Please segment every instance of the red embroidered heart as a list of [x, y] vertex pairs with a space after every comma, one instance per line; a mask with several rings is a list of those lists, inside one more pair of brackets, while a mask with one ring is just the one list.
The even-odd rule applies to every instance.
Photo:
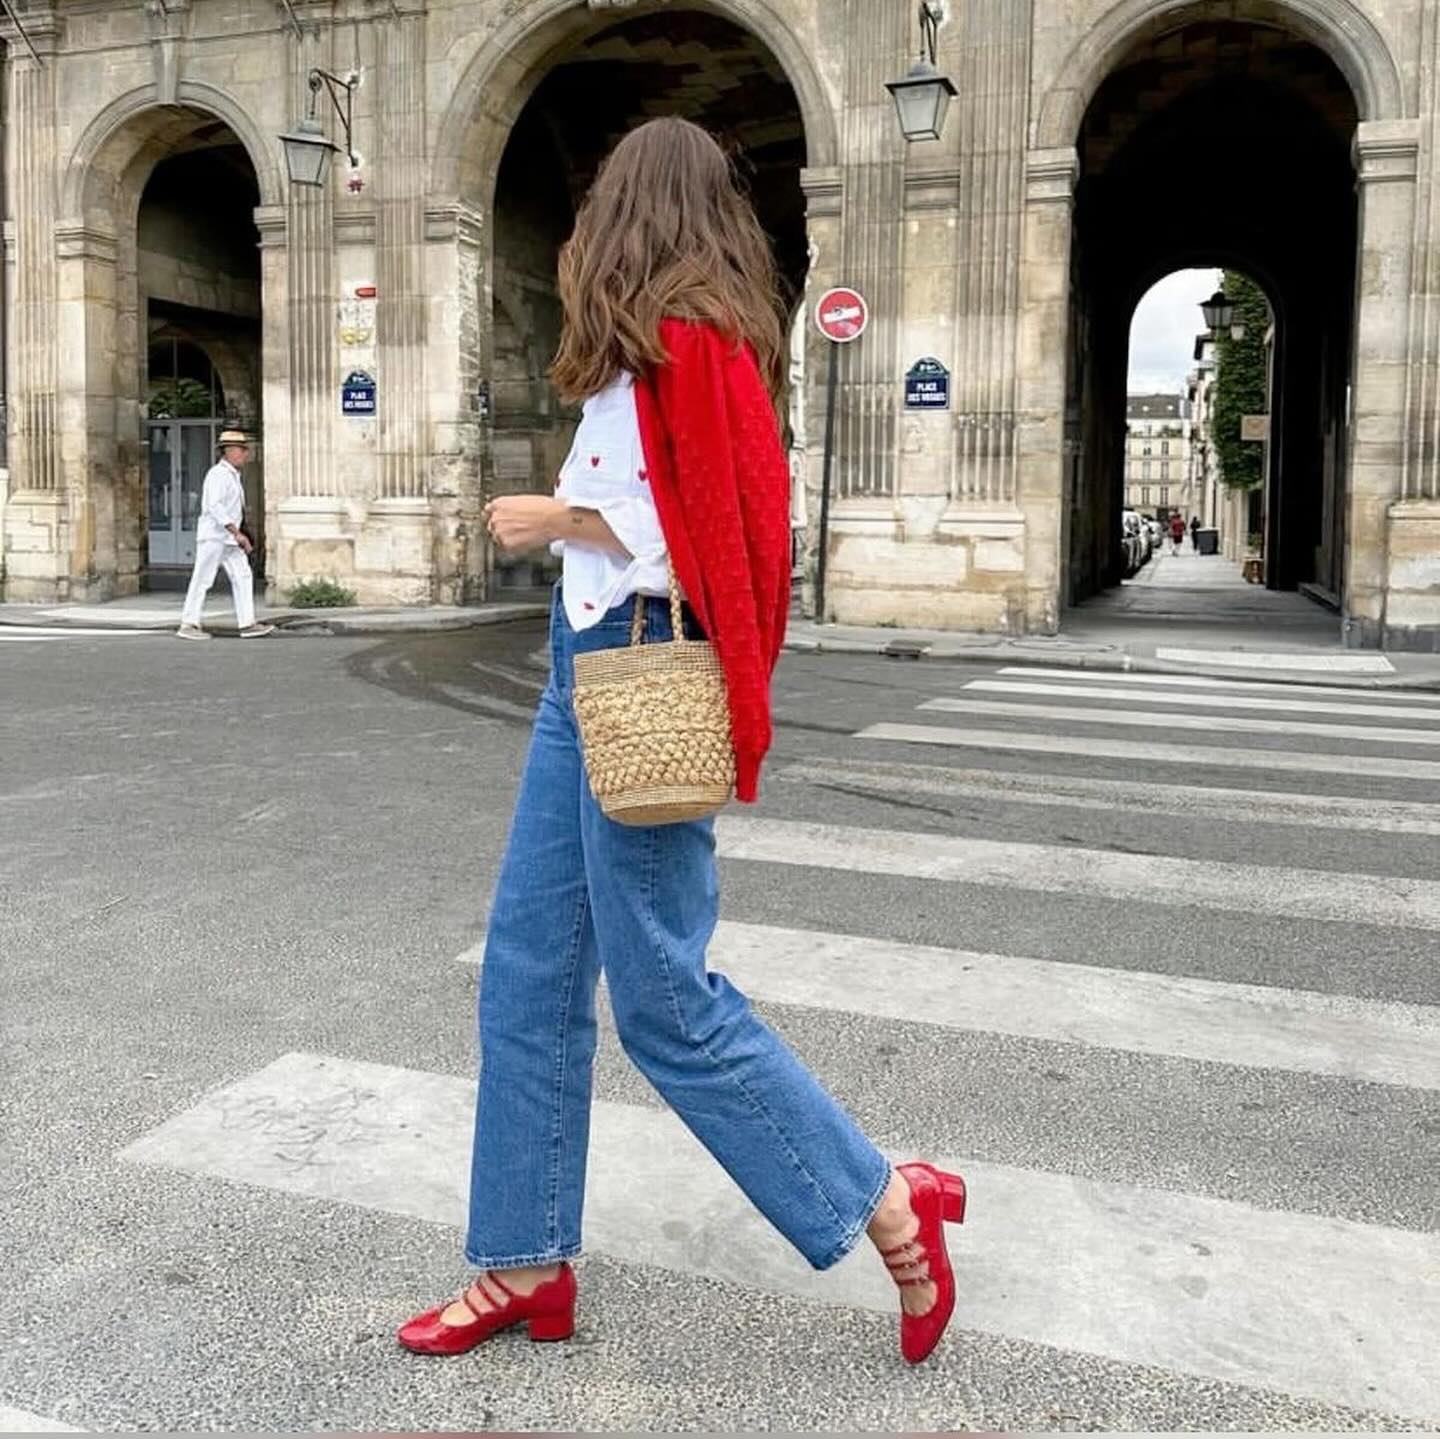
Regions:
[[598, 467], [600, 463], [600, 455], [590, 455], [590, 462], [593, 467]]
[[583, 608], [588, 611], [593, 611], [595, 607], [594, 603], [587, 601], [582, 601]]
[[638, 471], [638, 477], [641, 482], [648, 482], [648, 472], [645, 468]]

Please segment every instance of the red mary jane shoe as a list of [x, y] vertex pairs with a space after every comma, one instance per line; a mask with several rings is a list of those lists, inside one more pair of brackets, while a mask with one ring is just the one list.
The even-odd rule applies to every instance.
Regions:
[[[904, 1287], [933, 1283], [937, 1292], [933, 1305], [925, 1312], [913, 1315], [902, 1310], [900, 1333], [902, 1356], [913, 1365], [925, 1360], [936, 1347], [952, 1315], [955, 1299], [955, 1285], [944, 1236], [943, 1223], [963, 1223], [967, 1193], [963, 1179], [921, 1161], [897, 1166], [910, 1188], [910, 1208], [920, 1222], [916, 1237], [881, 1254], [885, 1262], [895, 1275], [897, 1284]], [[909, 1277], [897, 1277], [904, 1271], [917, 1271]]]
[[558, 1275], [525, 1295], [511, 1290], [496, 1273], [489, 1271], [482, 1278], [505, 1298], [504, 1304], [482, 1311], [473, 1303], [468, 1286], [461, 1299], [474, 1318], [459, 1324], [447, 1324], [440, 1318], [451, 1301], [419, 1314], [400, 1327], [396, 1337], [401, 1345], [416, 1353], [454, 1356], [468, 1351], [501, 1330], [526, 1322], [531, 1341], [558, 1341], [572, 1337], [577, 1286], [570, 1264], [561, 1263]]

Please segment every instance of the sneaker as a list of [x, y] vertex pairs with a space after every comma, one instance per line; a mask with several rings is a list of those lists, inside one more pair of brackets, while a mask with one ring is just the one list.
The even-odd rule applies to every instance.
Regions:
[[176, 632], [178, 637], [195, 640], [208, 640], [213, 637], [199, 626], [190, 624], [182, 623]]
[[261, 623], [256, 623], [240, 631], [240, 638], [254, 638], [263, 637], [272, 633], [275, 627], [271, 624]]

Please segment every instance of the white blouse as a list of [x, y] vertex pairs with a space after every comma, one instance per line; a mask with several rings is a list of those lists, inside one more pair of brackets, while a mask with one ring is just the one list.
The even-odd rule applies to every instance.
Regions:
[[566, 615], [574, 630], [590, 628], [610, 609], [635, 594], [664, 596], [668, 591], [666, 545], [648, 482], [631, 375], [623, 372], [615, 381], [586, 400], [570, 452], [561, 469], [555, 495], [569, 506], [597, 511], [627, 550], [630, 556], [579, 541], [556, 540], [551, 553], [563, 557], [562, 594]]

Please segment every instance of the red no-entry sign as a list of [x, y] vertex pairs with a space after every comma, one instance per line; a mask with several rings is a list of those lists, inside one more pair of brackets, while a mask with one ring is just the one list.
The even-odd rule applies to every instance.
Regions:
[[868, 306], [859, 291], [846, 287], [828, 289], [820, 298], [816, 308], [816, 323], [821, 333], [835, 343], [847, 343], [860, 337], [868, 322]]

